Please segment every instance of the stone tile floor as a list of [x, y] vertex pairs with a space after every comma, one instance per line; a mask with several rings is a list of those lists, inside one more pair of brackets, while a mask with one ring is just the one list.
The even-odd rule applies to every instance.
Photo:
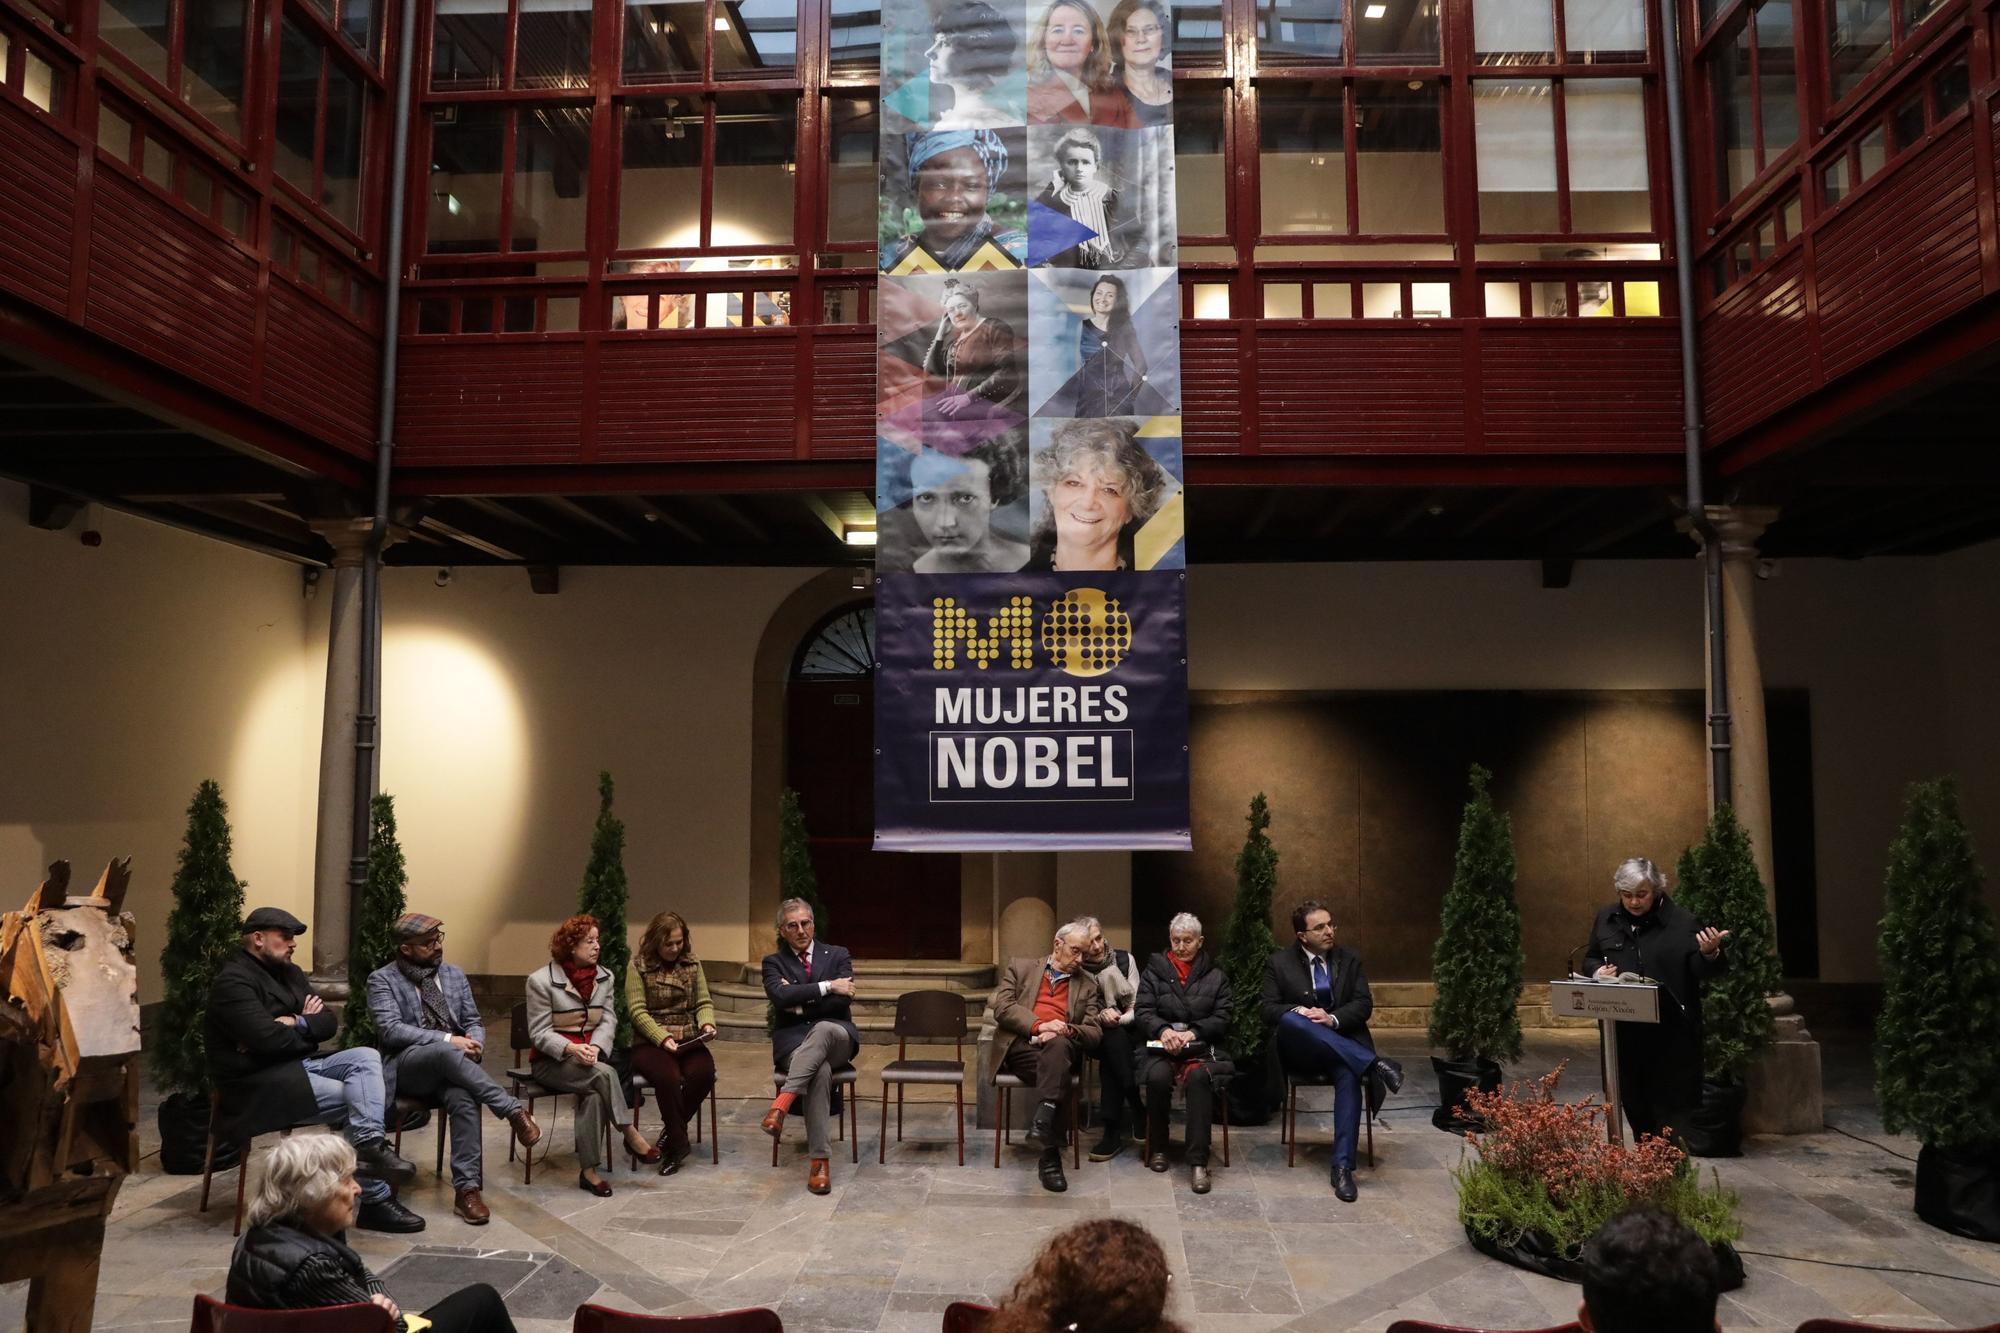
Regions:
[[[1329, 1192], [1325, 1116], [1303, 1122], [1300, 1165], [1288, 1170], [1275, 1125], [1233, 1131], [1233, 1166], [1216, 1170], [1213, 1194], [1192, 1196], [1183, 1169], [1150, 1174], [1132, 1153], [1072, 1172], [1069, 1193], [1049, 1196], [1035, 1184], [1032, 1150], [1015, 1146], [993, 1170], [990, 1134], [969, 1133], [965, 1166], [955, 1164], [949, 1103], [908, 1110], [908, 1140], [874, 1164], [878, 1110], [865, 1114], [860, 1167], [836, 1157], [831, 1196], [807, 1195], [801, 1128], [791, 1128], [775, 1171], [757, 1122], [767, 1104], [768, 1064], [760, 1047], [722, 1044], [722, 1163], [711, 1165], [705, 1148], [674, 1178], [616, 1167], [614, 1198], [599, 1200], [576, 1189], [568, 1110], [554, 1128], [555, 1155], [530, 1188], [507, 1160], [504, 1125], [487, 1120], [487, 1197], [495, 1221], [479, 1230], [450, 1215], [450, 1188], [431, 1177], [432, 1130], [405, 1139], [421, 1178], [405, 1195], [431, 1226], [410, 1239], [356, 1232], [358, 1246], [400, 1302], [415, 1308], [475, 1279], [498, 1286], [525, 1333], [564, 1330], [578, 1301], [664, 1314], [771, 1305], [791, 1330], [933, 1331], [950, 1300], [997, 1301], [1045, 1235], [1077, 1218], [1117, 1213], [1145, 1223], [1165, 1244], [1176, 1276], [1170, 1312], [1200, 1333], [1378, 1330], [1403, 1317], [1524, 1330], [1572, 1318], [1578, 1289], [1505, 1267], [1472, 1251], [1456, 1222], [1448, 1171], [1462, 1144], [1427, 1124], [1435, 1096], [1419, 1035], [1389, 1033], [1383, 1044], [1413, 1075], [1376, 1130], [1377, 1166], [1360, 1171], [1361, 1200], [1342, 1206]], [[1873, 1106], [1865, 1045], [1858, 1036], [1826, 1043], [1829, 1130], [1816, 1135], [1752, 1140], [1744, 1158], [1713, 1163], [1743, 1202], [1749, 1282], [1723, 1302], [1724, 1329], [1792, 1328], [1805, 1317], [1839, 1315], [1919, 1327], [1970, 1326], [2000, 1318], [2000, 1247], [1952, 1238], [1919, 1222], [1910, 1209], [1915, 1142], [1884, 1136]], [[95, 1323], [102, 1329], [186, 1328], [192, 1293], [221, 1291], [229, 1258], [234, 1175], [217, 1178], [218, 1206], [197, 1214], [198, 1179], [162, 1175], [154, 1158], [122, 1190], [105, 1249]], [[1596, 1046], [1588, 1033], [1534, 1033], [1519, 1073], [1539, 1074], [1567, 1057], [1566, 1093], [1578, 1097], [1597, 1084]], [[0, 1328], [20, 1328], [26, 1289], [0, 1286]], [[868, 1047], [862, 1060], [866, 1090], [889, 1049]], [[150, 1100], [144, 1109], [144, 1147], [158, 1147]]]

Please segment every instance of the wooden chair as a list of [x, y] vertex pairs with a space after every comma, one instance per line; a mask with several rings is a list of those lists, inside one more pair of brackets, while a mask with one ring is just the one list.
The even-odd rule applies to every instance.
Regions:
[[954, 1301], [947, 1306], [943, 1316], [942, 1333], [983, 1333], [995, 1311], [995, 1307], [964, 1301]]
[[[1917, 1333], [1921, 1331], [1902, 1326], [1889, 1326], [1876, 1323], [1835, 1318], [1811, 1318], [1800, 1323], [1794, 1333], [1862, 1333]], [[1951, 1330], [1928, 1330], [1927, 1333], [2000, 1333], [2000, 1323], [1993, 1323], [1974, 1328]]]
[[[709, 1121], [709, 1139], [712, 1152], [712, 1164], [719, 1164], [719, 1132], [717, 1126], [717, 1097], [719, 1093], [719, 1078], [717, 1084], [712, 1087], [707, 1098]], [[635, 1072], [631, 1075], [630, 1082], [637, 1096], [633, 1105], [634, 1123], [637, 1124], [644, 1105], [644, 1094], [655, 1089], [645, 1077]], [[697, 1113], [693, 1120], [693, 1141], [698, 1144], [703, 1141], [702, 1117]], [[628, 1157], [636, 1170], [637, 1163], [636, 1157], [628, 1152]], [[665, 1113], [662, 1105], [663, 1131], [665, 1127]]]
[[372, 1303], [355, 1303], [304, 1310], [276, 1310], [231, 1305], [198, 1293], [194, 1297], [189, 1333], [391, 1333], [395, 1326], [386, 1309]]
[[[1228, 1085], [1235, 1076], [1233, 1069], [1224, 1068], [1220, 1073], [1211, 1065], [1211, 1077], [1214, 1091], [1215, 1107], [1222, 1133], [1222, 1166], [1226, 1168], [1230, 1165], [1230, 1127], [1228, 1115]], [[1151, 1120], [1149, 1115], [1145, 1135], [1142, 1141], [1142, 1162], [1149, 1163], [1154, 1151], [1164, 1151], [1165, 1144], [1156, 1149], [1150, 1139]]]
[[[967, 1075], [962, 1046], [967, 1030], [965, 995], [951, 990], [921, 990], [899, 995], [893, 1029], [898, 1039], [898, 1055], [882, 1070], [882, 1118], [878, 1146], [878, 1165], [886, 1161], [888, 1091], [892, 1082], [896, 1087], [897, 1141], [903, 1141], [904, 1119], [904, 1090], [907, 1085], [934, 1086], [950, 1085], [954, 1091], [958, 1164], [964, 1166], [964, 1089]], [[948, 1037], [955, 1042], [953, 1061], [906, 1058], [909, 1039], [940, 1040]]]
[[[995, 1135], [994, 1168], [998, 1169], [1001, 1163], [1001, 1148], [1003, 1144], [1011, 1144], [1011, 1090], [1028, 1086], [1019, 1076], [997, 1071], [991, 1084], [998, 1090], [998, 1106], [999, 1132]], [[1069, 1075], [1067, 1086], [1068, 1128], [1072, 1148], [1073, 1168], [1081, 1169], [1081, 1131], [1079, 1107], [1081, 1098], [1081, 1076], [1079, 1072]]]
[[[1286, 1104], [1281, 1126], [1281, 1140], [1288, 1145], [1288, 1167], [1296, 1167], [1297, 1138], [1298, 1092], [1299, 1087], [1332, 1087], [1334, 1082], [1330, 1076], [1301, 1074], [1286, 1069]], [[1365, 1133], [1368, 1165], [1372, 1168], [1376, 1165], [1373, 1135], [1373, 1124], [1379, 1113], [1381, 1102], [1376, 1091], [1378, 1086], [1373, 1079], [1363, 1079], [1364, 1108], [1363, 1125]]]
[[[529, 1035], [525, 1001], [514, 1004], [510, 1012], [510, 1042], [514, 1063], [507, 1071], [512, 1096], [526, 1101], [531, 1115], [538, 1100], [543, 1097], [554, 1098], [558, 1109], [565, 1091], [549, 1087], [534, 1078], [529, 1057], [534, 1045]], [[604, 1118], [605, 1143], [603, 1161], [606, 1170], [613, 1160], [611, 1117], [607, 1114]], [[532, 1149], [519, 1149], [524, 1165], [524, 1184], [532, 1184]], [[545, 1159], [552, 1150], [555, 1120], [552, 1114], [548, 1131], [543, 1136]], [[518, 1144], [511, 1131], [508, 1136], [510, 1162], [515, 1159]]]
[[577, 1307], [573, 1317], [572, 1333], [618, 1333], [621, 1329], [639, 1333], [644, 1330], [674, 1330], [678, 1333], [783, 1333], [782, 1321], [774, 1311], [766, 1308], [751, 1308], [717, 1313], [674, 1316], [645, 1315], [619, 1311], [592, 1304], [584, 1304]]
[[[846, 1129], [845, 1108], [848, 1097], [844, 1090], [855, 1087], [858, 1083], [859, 1072], [850, 1065], [838, 1068], [833, 1072], [829, 1092], [837, 1125], [837, 1138], [849, 1139], [851, 1163], [858, 1164], [858, 1125], [855, 1133], [850, 1136]], [[787, 1077], [786, 1073], [773, 1069], [774, 1093], [782, 1089]], [[779, 1165], [779, 1147], [782, 1137], [773, 1137], [771, 1166]]]
[[[1494, 1330], [1441, 1324], [1418, 1320], [1397, 1320], [1390, 1325], [1385, 1333], [1510, 1333], [1505, 1330]], [[1573, 1321], [1568, 1323], [1532, 1330], [1523, 1330], [1519, 1333], [1580, 1333], [1581, 1326]]]
[[[210, 1094], [208, 1126], [205, 1150], [203, 1177], [198, 1212], [206, 1213], [214, 1164], [216, 1141], [215, 1124], [221, 1108], [222, 1097], [219, 1090], [212, 1090]], [[245, 1195], [251, 1151], [254, 1135], [238, 1141], [235, 1169], [238, 1175], [232, 1236], [240, 1235], [245, 1209]], [[275, 1131], [287, 1137], [296, 1129], [316, 1126], [318, 1121], [304, 1121]]]
[[422, 1128], [435, 1116], [437, 1134], [435, 1172], [440, 1179], [444, 1178], [444, 1160], [448, 1127], [441, 1102], [434, 1099], [421, 1099], [397, 1095], [391, 1109], [393, 1127], [392, 1132], [393, 1147], [398, 1155], [402, 1155], [402, 1140], [407, 1127], [410, 1132]]

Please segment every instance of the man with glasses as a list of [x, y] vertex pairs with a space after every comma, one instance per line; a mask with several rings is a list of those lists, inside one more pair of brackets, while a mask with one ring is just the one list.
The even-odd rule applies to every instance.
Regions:
[[1078, 920], [1057, 929], [1047, 958], [1016, 958], [1009, 963], [991, 1002], [997, 1028], [995, 1070], [1013, 1075], [1034, 1089], [1035, 1107], [1027, 1139], [1042, 1148], [1037, 1174], [1044, 1189], [1060, 1193], [1068, 1187], [1062, 1163], [1063, 1132], [1056, 1127], [1060, 1103], [1069, 1093], [1069, 1081], [1086, 1053], [1097, 1049], [1101, 1040], [1102, 994], [1095, 979], [1082, 965], [1090, 931]]
[[450, 1127], [455, 1214], [470, 1225], [485, 1225], [491, 1216], [482, 1198], [482, 1135], [478, 1108], [482, 1104], [510, 1125], [517, 1141], [526, 1149], [538, 1142], [541, 1131], [528, 1109], [480, 1066], [486, 1033], [465, 972], [443, 961], [443, 922], [422, 913], [406, 913], [393, 924], [398, 956], [367, 978], [367, 1002], [384, 1060], [385, 1096], [392, 1105], [396, 1095], [440, 1103]]
[[309, 988], [305, 972], [290, 960], [307, 925], [281, 908], [259, 907], [241, 925], [243, 948], [222, 964], [212, 984], [204, 1024], [206, 1052], [212, 1076], [223, 1097], [215, 1131], [218, 1141], [245, 1141], [256, 1135], [312, 1122], [341, 1126], [355, 1151], [361, 1195], [357, 1224], [361, 1229], [406, 1233], [423, 1230], [425, 1219], [395, 1201], [390, 1187], [414, 1180], [414, 1166], [391, 1150], [384, 1131], [385, 1098], [380, 1053], [365, 1046], [318, 1056], [318, 1047], [335, 1036], [339, 1020]]
[[850, 1013], [855, 989], [851, 956], [845, 948], [816, 942], [813, 908], [804, 899], [792, 898], [781, 903], [777, 919], [781, 947], [762, 961], [762, 981], [775, 1013], [772, 1038], [774, 1067], [787, 1077], [762, 1121], [762, 1129], [774, 1138], [781, 1137], [786, 1116], [803, 1097], [807, 1129], [809, 1165], [808, 1190], [816, 1195], [830, 1193], [832, 1075], [852, 1063], [861, 1042]]
[[1316, 900], [1305, 900], [1292, 913], [1297, 944], [1273, 953], [1267, 964], [1261, 998], [1264, 1017], [1275, 1033], [1274, 1048], [1283, 1067], [1295, 1073], [1330, 1079], [1335, 1090], [1335, 1131], [1331, 1181], [1338, 1199], [1351, 1203], [1359, 1196], [1353, 1171], [1363, 1108], [1364, 1080], [1378, 1080], [1390, 1094], [1400, 1090], [1403, 1074], [1398, 1062], [1377, 1056], [1366, 1024], [1374, 1005], [1358, 953], [1336, 944], [1337, 931], [1329, 910]]

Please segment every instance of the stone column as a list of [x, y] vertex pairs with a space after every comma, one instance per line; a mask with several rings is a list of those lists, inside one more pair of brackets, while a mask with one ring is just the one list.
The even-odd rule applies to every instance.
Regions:
[[[1000, 853], [992, 856], [992, 880], [997, 922], [996, 957], [997, 973], [1003, 973], [1011, 958], [1046, 956], [1057, 924], [1058, 857], [1056, 853]], [[989, 1004], [976, 1043], [977, 1098], [975, 1124], [983, 1129], [997, 1126], [997, 1100], [991, 1082], [995, 1057], [995, 1029]], [[1027, 1105], [1025, 1094], [1016, 1094], [1015, 1111], [1022, 1112]]]
[[313, 522], [312, 529], [333, 547], [332, 576], [320, 585], [330, 589], [328, 652], [319, 771], [314, 878], [313, 920], [306, 941], [311, 947], [313, 989], [324, 996], [344, 1000], [348, 991], [347, 965], [350, 942], [350, 890], [348, 879], [351, 859], [355, 776], [355, 722], [359, 700], [359, 672], [363, 635], [361, 596], [362, 565], [373, 520], [362, 518]]

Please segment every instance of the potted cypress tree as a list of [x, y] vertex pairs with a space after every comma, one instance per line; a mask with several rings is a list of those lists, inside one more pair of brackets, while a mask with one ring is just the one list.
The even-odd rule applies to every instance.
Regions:
[[367, 877], [360, 900], [349, 967], [350, 997], [344, 1012], [340, 1044], [342, 1048], [376, 1045], [378, 1035], [366, 997], [366, 980], [371, 973], [395, 960], [398, 942], [393, 931], [394, 922], [407, 911], [405, 859], [398, 839], [392, 795], [378, 794], [372, 798]]
[[590, 857], [579, 894], [577, 911], [594, 917], [599, 924], [601, 946], [599, 964], [611, 973], [617, 1025], [614, 1041], [614, 1061], [623, 1077], [633, 1031], [624, 993], [624, 980], [630, 952], [627, 921], [628, 915], [629, 882], [622, 860], [625, 838], [624, 823], [612, 813], [614, 783], [608, 771], [599, 772], [600, 807], [593, 832]]
[[[176, 1175], [202, 1172], [211, 1082], [205, 1056], [204, 1019], [214, 974], [240, 945], [240, 927], [244, 915], [245, 885], [233, 875], [227, 807], [216, 781], [201, 782], [188, 810], [188, 822], [171, 889], [174, 905], [168, 917], [162, 959], [165, 996], [148, 1043], [154, 1079], [164, 1096], [158, 1111], [163, 1169]], [[236, 1145], [217, 1143], [215, 1164], [218, 1169], [235, 1164]]]
[[1699, 844], [1684, 851], [1677, 865], [1677, 900], [1700, 924], [1727, 931], [1727, 969], [1704, 984], [1701, 1002], [1704, 1076], [1701, 1105], [1692, 1112], [1692, 1125], [1678, 1134], [1688, 1152], [1701, 1156], [1740, 1156], [1741, 1116], [1748, 1094], [1744, 1075], [1775, 1038], [1775, 1024], [1767, 997], [1781, 988], [1782, 968], [1774, 947], [1775, 931], [1747, 832], [1730, 805], [1720, 805], [1712, 817]]
[[1231, 988], [1233, 1004], [1228, 1043], [1240, 1076], [1229, 1080], [1229, 1117], [1240, 1124], [1258, 1124], [1268, 1120], [1276, 1100], [1266, 1078], [1251, 1073], [1267, 1069], [1271, 1030], [1262, 1013], [1262, 984], [1268, 960], [1275, 947], [1271, 918], [1279, 857], [1267, 833], [1271, 819], [1265, 795], [1260, 792], [1251, 799], [1247, 817], [1248, 835], [1235, 863], [1237, 889], [1231, 917], [1225, 929], [1221, 965]]
[[1916, 1212], [1930, 1225], [1972, 1239], [2000, 1242], [2000, 950], [1973, 846], [1960, 813], [1955, 782], [1949, 778], [1912, 785], [1903, 825], [1890, 851], [1878, 945], [1884, 976], [1884, 1005], [1876, 1029], [1877, 1094], [1886, 1130], [1914, 1134], [1922, 1140], [1916, 1179]]
[[1488, 789], [1492, 774], [1476, 763], [1469, 772], [1470, 798], [1464, 809], [1452, 880], [1442, 903], [1442, 929], [1433, 954], [1434, 999], [1429, 1014], [1428, 1040], [1448, 1053], [1431, 1059], [1439, 1081], [1440, 1105], [1432, 1119], [1435, 1127], [1459, 1134], [1475, 1126], [1462, 1099], [1470, 1088], [1492, 1093], [1502, 1082], [1502, 1060], [1519, 1060], [1523, 1050], [1518, 1008], [1524, 969], [1519, 908], [1515, 898], [1516, 861], [1509, 817], [1495, 809]]

